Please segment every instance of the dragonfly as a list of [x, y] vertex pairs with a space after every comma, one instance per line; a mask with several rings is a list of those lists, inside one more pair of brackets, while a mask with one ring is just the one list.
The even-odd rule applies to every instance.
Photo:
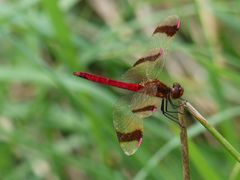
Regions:
[[149, 117], [159, 109], [163, 115], [172, 120], [177, 121], [176, 117], [171, 113], [178, 113], [168, 110], [168, 103], [177, 108], [178, 106], [174, 104], [172, 100], [179, 99], [183, 95], [184, 91], [183, 87], [178, 83], [173, 83], [172, 87], [168, 86], [159, 79], [161, 69], [164, 63], [167, 50], [172, 39], [180, 28], [180, 20], [178, 16], [174, 15], [175, 16], [169, 16], [158, 25], [153, 32], [152, 37], [156, 43], [156, 48], [152, 49], [148, 54], [138, 59], [128, 71], [123, 76], [124, 81], [120, 81], [97, 75], [84, 72], [73, 72], [74, 75], [91, 81], [106, 85], [128, 90], [133, 93], [129, 96], [125, 96], [118, 101], [115, 106], [113, 112], [113, 125], [121, 148], [126, 155], [132, 155], [137, 151], [142, 143], [143, 135], [143, 119]]

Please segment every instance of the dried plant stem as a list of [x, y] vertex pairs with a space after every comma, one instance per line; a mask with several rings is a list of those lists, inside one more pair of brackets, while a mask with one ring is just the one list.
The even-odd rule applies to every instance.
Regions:
[[225, 138], [210, 124], [208, 122], [191, 104], [189, 102], [185, 101], [186, 102], [182, 102], [182, 104], [184, 107], [186, 109], [195, 117], [197, 121], [198, 121], [213, 135], [220, 144], [222, 144], [225, 149], [239, 162], [240, 162], [240, 154]]
[[183, 176], [184, 180], [190, 180], [190, 172], [189, 159], [188, 142], [187, 131], [186, 122], [183, 116], [184, 110], [184, 106], [180, 106], [179, 109], [179, 122], [181, 126], [180, 139], [182, 147], [182, 155], [183, 171]]

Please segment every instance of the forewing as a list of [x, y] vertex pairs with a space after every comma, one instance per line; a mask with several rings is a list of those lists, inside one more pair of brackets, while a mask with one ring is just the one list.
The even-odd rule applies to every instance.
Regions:
[[113, 118], [113, 124], [121, 147], [125, 154], [130, 155], [134, 154], [140, 146], [142, 142], [143, 134], [143, 118], [145, 118], [151, 116], [153, 112], [157, 109], [160, 103], [160, 99], [149, 95], [145, 92], [150, 91], [150, 89], [144, 89], [138, 93], [135, 93], [130, 99], [128, 96], [120, 99], [117, 103], [114, 109]]
[[180, 19], [176, 16], [169, 16], [158, 25], [154, 31], [150, 43], [150, 51], [145, 55], [140, 58], [134, 63], [133, 67], [126, 72], [123, 76], [123, 78], [131, 82], [139, 83], [143, 81], [158, 79], [159, 78], [159, 74], [164, 64], [166, 54], [173, 38], [180, 27]]

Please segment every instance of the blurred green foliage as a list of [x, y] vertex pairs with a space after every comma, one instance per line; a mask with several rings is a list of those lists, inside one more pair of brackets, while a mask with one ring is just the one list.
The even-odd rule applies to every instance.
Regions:
[[[182, 84], [185, 89], [184, 97], [190, 102], [211, 121], [215, 122], [218, 129], [235, 147], [240, 148], [239, 139], [240, 126], [239, 122], [240, 94], [240, 59], [240, 3], [236, 1], [214, 1], [208, 0], [182, 1], [152, 0], [148, 1], [112, 0], [41, 0], [1, 0], [0, 5], [0, 127], [0, 179], [137, 179], [182, 179], [181, 152], [179, 146], [179, 130], [177, 125], [167, 120], [159, 113], [144, 122], [145, 129], [143, 144], [136, 154], [130, 157], [125, 156], [119, 146], [112, 124], [112, 107], [123, 92], [115, 88], [106, 87], [77, 78], [72, 75], [72, 71], [85, 71], [117, 79], [131, 66], [148, 45], [148, 41], [155, 26], [167, 15], [177, 14], [181, 17], [182, 26], [169, 52], [161, 79], [169, 85], [176, 81]], [[197, 123], [186, 114], [189, 124], [195, 124], [189, 127], [191, 172], [192, 179], [239, 179], [239, 164]]]

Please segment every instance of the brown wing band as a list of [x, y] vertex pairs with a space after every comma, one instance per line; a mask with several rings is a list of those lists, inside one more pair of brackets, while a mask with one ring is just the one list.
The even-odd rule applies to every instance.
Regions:
[[156, 108], [156, 106], [150, 105], [151, 106], [142, 107], [144, 108], [136, 109], [132, 110], [133, 113], [135, 113], [147, 111], [154, 111]]
[[139, 64], [143, 63], [147, 61], [154, 61], [158, 59], [161, 55], [162, 53], [162, 49], [161, 51], [156, 54], [155, 54], [141, 58], [135, 62], [135, 65], [134, 63], [133, 67]]
[[134, 131], [129, 133], [123, 133], [116, 131], [119, 142], [126, 142], [135, 141], [139, 141], [142, 137], [142, 131], [138, 129]]
[[179, 29], [179, 27], [180, 29], [179, 24], [171, 26], [168, 25], [158, 26], [153, 33], [153, 34], [160, 33], [165, 33], [166, 35], [171, 37], [174, 36]]

